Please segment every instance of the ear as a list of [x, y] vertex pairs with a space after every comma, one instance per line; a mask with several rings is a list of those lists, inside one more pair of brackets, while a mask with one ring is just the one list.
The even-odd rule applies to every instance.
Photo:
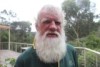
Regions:
[[35, 27], [38, 32], [38, 23], [36, 21], [35, 26]]

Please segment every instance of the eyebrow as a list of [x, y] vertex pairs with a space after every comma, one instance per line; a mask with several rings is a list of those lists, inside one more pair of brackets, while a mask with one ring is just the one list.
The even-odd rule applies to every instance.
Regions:
[[42, 21], [40, 22], [43, 22], [47, 20], [48, 20], [48, 18], [44, 18], [40, 20]]
[[[41, 22], [43, 22], [47, 20], [52, 20], [50, 18], [46, 17], [47, 18], [43, 18], [42, 17]], [[61, 21], [57, 19], [55, 20], [54, 18], [54, 21], [62, 22]]]

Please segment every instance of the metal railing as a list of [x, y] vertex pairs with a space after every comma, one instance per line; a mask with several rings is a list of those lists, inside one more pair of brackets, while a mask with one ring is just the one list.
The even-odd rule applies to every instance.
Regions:
[[74, 47], [77, 49], [78, 57], [79, 67], [100, 67], [100, 52], [87, 48], [83, 47]]
[[[22, 47], [27, 47], [32, 46], [32, 44], [26, 43], [22, 43], [14, 42], [10, 42], [10, 50], [12, 50], [18, 52], [22, 52]], [[8, 42], [0, 42], [0, 50], [8, 50], [9, 48]]]
[[[100, 52], [87, 48], [83, 47], [75, 47], [77, 51], [78, 55], [78, 57], [79, 67], [100, 67]], [[10, 43], [10, 50], [12, 50], [18, 52], [22, 52], [22, 47], [27, 47], [32, 46], [32, 44], [26, 43], [10, 42], [12, 43]], [[8, 50], [9, 49], [8, 46], [8, 42], [0, 42], [0, 50], [3, 50], [1, 49], [6, 50], [7, 49]]]

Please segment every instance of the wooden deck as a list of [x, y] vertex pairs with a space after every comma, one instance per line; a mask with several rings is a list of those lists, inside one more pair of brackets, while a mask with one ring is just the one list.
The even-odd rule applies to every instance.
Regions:
[[15, 59], [21, 54], [10, 50], [0, 50], [0, 64], [5, 64], [5, 59], [10, 58], [15, 58]]

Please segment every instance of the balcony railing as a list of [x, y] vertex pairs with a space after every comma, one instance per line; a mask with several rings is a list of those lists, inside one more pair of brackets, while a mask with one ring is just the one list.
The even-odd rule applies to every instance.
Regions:
[[[12, 50], [18, 52], [22, 52], [22, 47], [27, 47], [32, 46], [32, 44], [26, 43], [22, 43], [14, 42], [10, 42], [10, 50]], [[9, 48], [8, 42], [0, 42], [0, 50], [8, 50]]]
[[100, 52], [87, 48], [83, 47], [74, 47], [77, 49], [78, 57], [79, 67], [100, 67]]
[[[75, 47], [77, 51], [78, 55], [78, 57], [79, 67], [100, 67], [100, 52], [87, 48], [83, 47]], [[21, 54], [22, 50], [22, 47], [27, 47], [32, 46], [32, 44], [26, 43], [25, 43], [11, 42], [10, 44], [10, 50], [17, 51], [15, 52], [20, 52]], [[1, 49], [6, 50], [7, 49], [8, 50], [9, 49], [8, 46], [8, 42], [0, 42], [0, 50], [3, 50]]]

